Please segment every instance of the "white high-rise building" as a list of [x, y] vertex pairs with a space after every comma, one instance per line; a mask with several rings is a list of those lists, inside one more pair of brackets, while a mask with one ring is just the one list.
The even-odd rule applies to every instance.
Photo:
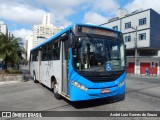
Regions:
[[42, 24], [36, 25], [33, 26], [33, 47], [34, 47], [41, 43], [42, 42], [44, 41], [40, 40], [42, 41], [38, 41], [39, 39], [37, 38], [46, 38], [46, 39], [50, 37], [56, 33], [60, 30], [61, 30], [61, 28], [57, 28], [50, 23], [50, 14], [48, 13], [44, 15], [42, 20]]
[[42, 25], [51, 25], [50, 22], [50, 14], [48, 13], [43, 16]]
[[26, 38], [26, 48], [25, 48], [27, 52], [27, 59], [29, 62], [30, 55], [30, 51], [33, 47], [33, 35], [27, 35]]
[[0, 21], [0, 33], [2, 33], [6, 35], [7, 33], [8, 35], [8, 29], [6, 24], [2, 21]]

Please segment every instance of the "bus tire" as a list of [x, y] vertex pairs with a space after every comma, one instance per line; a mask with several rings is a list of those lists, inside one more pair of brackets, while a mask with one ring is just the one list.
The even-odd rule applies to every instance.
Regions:
[[52, 88], [55, 98], [59, 100], [60, 98], [61, 100], [61, 96], [58, 92], [58, 88], [57, 83], [54, 79], [54, 81], [52, 81]]
[[36, 75], [34, 73], [33, 78], [34, 83], [38, 83], [38, 81], [36, 79]]

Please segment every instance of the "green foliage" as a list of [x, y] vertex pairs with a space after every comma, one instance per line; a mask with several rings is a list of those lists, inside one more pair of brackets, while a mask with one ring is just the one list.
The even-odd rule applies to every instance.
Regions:
[[15, 38], [15, 37], [2, 34], [0, 34], [0, 58], [2, 58], [5, 65], [5, 69], [7, 72], [7, 68], [8, 64], [9, 64], [14, 67], [15, 65], [16, 64], [22, 60], [23, 59], [22, 57], [22, 53], [25, 53], [25, 50], [23, 46], [21, 38]]

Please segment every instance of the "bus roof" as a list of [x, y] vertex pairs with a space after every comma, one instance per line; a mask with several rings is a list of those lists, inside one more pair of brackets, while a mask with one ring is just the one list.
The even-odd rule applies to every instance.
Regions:
[[107, 29], [117, 32], [121, 33], [120, 32], [120, 31], [106, 27], [102, 26], [99, 26], [91, 24], [73, 24], [69, 26], [62, 30], [61, 30], [54, 35], [49, 38], [35, 47], [32, 49], [30, 50], [32, 51], [40, 47], [54, 39], [66, 32], [68, 31], [76, 25], [82, 25], [90, 27], [96, 27], [100, 28]]
[[49, 38], [35, 47], [32, 49], [31, 50], [31, 51], [36, 49], [49, 42], [53, 39], [54, 39], [66, 32], [71, 29], [74, 25], [71, 25], [65, 28], [66, 29], [61, 30], [54, 35]]

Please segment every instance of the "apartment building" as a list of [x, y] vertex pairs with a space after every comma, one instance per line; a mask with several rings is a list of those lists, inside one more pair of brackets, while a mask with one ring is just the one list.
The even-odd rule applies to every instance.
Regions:
[[6, 24], [2, 21], [0, 21], [0, 33], [2, 33], [6, 35], [7, 33], [8, 35], [8, 29]]
[[54, 26], [52, 26], [54, 25], [50, 23], [50, 14], [48, 13], [44, 15], [42, 21], [42, 23], [38, 25], [34, 25], [33, 28], [33, 47], [34, 47], [41, 43], [43, 41], [37, 41], [40, 39], [37, 39], [42, 37], [45, 38], [44, 40], [50, 37], [56, 33], [63, 28], [59, 27], [61, 28], [58, 28]]
[[27, 59], [29, 62], [30, 56], [30, 51], [33, 47], [33, 35], [27, 35], [26, 38], [25, 48], [27, 52]]
[[119, 9], [116, 17], [109, 20], [108, 21], [107, 23], [103, 24], [104, 25], [111, 28], [122, 31], [124, 39], [124, 41], [126, 45], [127, 65], [127, 73], [132, 74], [130, 73], [139, 74], [145, 74], [146, 68], [148, 68], [151, 75], [159, 75], [160, 73], [160, 58], [159, 54], [160, 46], [160, 14], [153, 10], [154, 9], [141, 10], [137, 10], [133, 12], [128, 14], [124, 9]]

